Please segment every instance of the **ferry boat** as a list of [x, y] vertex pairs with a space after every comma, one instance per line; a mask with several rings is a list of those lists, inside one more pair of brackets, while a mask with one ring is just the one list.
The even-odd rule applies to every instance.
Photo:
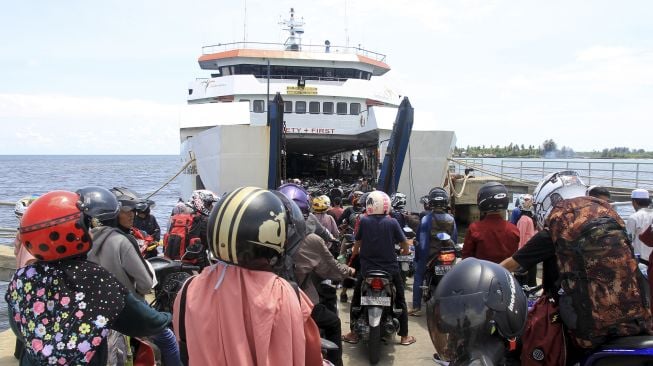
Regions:
[[[245, 185], [267, 186], [269, 151], [268, 102], [278, 93], [283, 99], [283, 130], [284, 174], [287, 178], [320, 177], [341, 178], [344, 182], [363, 176], [375, 178], [390, 137], [402, 96], [382, 78], [390, 69], [386, 55], [358, 47], [334, 46], [327, 40], [320, 46], [302, 44], [303, 20], [296, 17], [292, 8], [289, 18], [281, 23], [289, 33], [284, 43], [238, 42], [204, 46], [198, 61], [200, 68], [210, 75], [191, 82], [188, 88], [188, 104], [181, 117], [180, 135], [182, 161], [189, 164], [182, 179], [182, 193], [186, 196], [194, 189], [205, 188], [220, 193]], [[413, 131], [410, 137], [410, 153], [404, 161], [399, 190], [419, 198], [432, 187], [443, 183], [447, 167], [447, 160], [455, 145], [455, 134], [451, 131]], [[418, 209], [419, 204], [415, 198], [413, 208]]]

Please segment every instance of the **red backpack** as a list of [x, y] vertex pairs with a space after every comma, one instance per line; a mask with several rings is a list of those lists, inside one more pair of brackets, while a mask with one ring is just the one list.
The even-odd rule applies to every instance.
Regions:
[[168, 259], [179, 260], [183, 256], [191, 242], [191, 238], [194, 237], [193, 231], [194, 215], [183, 213], [171, 216], [170, 221], [169, 230], [164, 236], [163, 240], [164, 254]]
[[529, 312], [524, 333], [521, 339], [522, 343], [520, 362], [521, 366], [558, 365], [565, 365], [566, 361], [566, 355], [565, 336], [557, 304], [545, 296], [541, 296]]

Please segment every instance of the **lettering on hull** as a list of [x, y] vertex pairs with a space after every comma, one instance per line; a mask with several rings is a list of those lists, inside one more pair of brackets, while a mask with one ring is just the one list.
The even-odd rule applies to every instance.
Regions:
[[285, 133], [306, 134], [335, 134], [336, 129], [332, 128], [307, 128], [291, 127], [287, 127], [283, 129]]

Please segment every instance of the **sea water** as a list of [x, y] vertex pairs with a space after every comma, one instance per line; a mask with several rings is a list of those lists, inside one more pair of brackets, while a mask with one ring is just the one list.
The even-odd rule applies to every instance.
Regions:
[[[43, 194], [53, 190], [66, 190], [73, 191], [86, 186], [99, 186], [107, 188], [118, 187], [126, 187], [142, 195], [147, 195], [158, 189], [178, 172], [182, 165], [178, 156], [75, 156], [53, 155], [55, 156], [0, 156], [0, 202], [14, 202], [25, 196], [36, 194]], [[152, 211], [164, 233], [172, 209], [180, 197], [179, 182], [174, 180], [152, 197], [156, 204]], [[14, 206], [0, 206], [0, 228], [14, 228], [19, 225], [14, 213]], [[8, 329], [6, 305], [4, 299], [7, 283], [0, 281], [0, 331]], [[0, 238], [0, 245], [13, 245], [13, 239]], [[181, 197], [187, 201], [190, 197]]]
[[[14, 202], [25, 196], [33, 194], [43, 194], [53, 190], [66, 190], [73, 191], [86, 186], [99, 186], [107, 188], [118, 187], [126, 187], [141, 195], [147, 195], [158, 189], [178, 172], [181, 167], [180, 157], [175, 155], [137, 156], [86, 156], [53, 155], [49, 156], [0, 156], [0, 201]], [[151, 211], [164, 232], [172, 209], [180, 197], [179, 182], [174, 180], [151, 198], [157, 203]], [[14, 214], [14, 208], [9, 206], [0, 206], [0, 228], [17, 228], [18, 222]], [[0, 244], [11, 245], [12, 239], [0, 238]], [[187, 201], [190, 197], [181, 197]]]

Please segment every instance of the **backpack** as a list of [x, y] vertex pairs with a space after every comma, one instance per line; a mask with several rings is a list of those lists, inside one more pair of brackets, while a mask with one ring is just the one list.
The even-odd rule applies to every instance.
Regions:
[[557, 262], [560, 271], [559, 284], [559, 297], [560, 314], [564, 324], [569, 330], [576, 345], [583, 348], [592, 348], [605, 342], [609, 337], [635, 335], [647, 332], [652, 326], [647, 282], [639, 270], [628, 236], [625, 231], [623, 221], [607, 202], [591, 197], [579, 197], [557, 202], [549, 215], [547, 222], [555, 247]]
[[429, 247], [428, 263], [437, 257], [441, 250], [443, 246], [447, 246], [452, 245], [452, 240], [443, 241], [438, 239], [437, 235], [441, 233], [445, 233], [452, 237], [453, 234], [454, 220], [449, 221], [439, 220], [435, 219], [435, 214], [431, 214], [431, 219]]
[[521, 366], [554, 365], [566, 365], [566, 349], [564, 332], [562, 323], [559, 314], [559, 310], [555, 301], [545, 296], [541, 296], [529, 311], [524, 332], [521, 338], [522, 344], [520, 362]]
[[192, 238], [197, 238], [198, 236], [196, 225], [195, 224], [194, 215], [183, 213], [171, 216], [169, 228], [168, 232], [164, 235], [163, 244], [165, 257], [175, 260], [179, 260], [185, 254], [186, 250], [190, 245]]

